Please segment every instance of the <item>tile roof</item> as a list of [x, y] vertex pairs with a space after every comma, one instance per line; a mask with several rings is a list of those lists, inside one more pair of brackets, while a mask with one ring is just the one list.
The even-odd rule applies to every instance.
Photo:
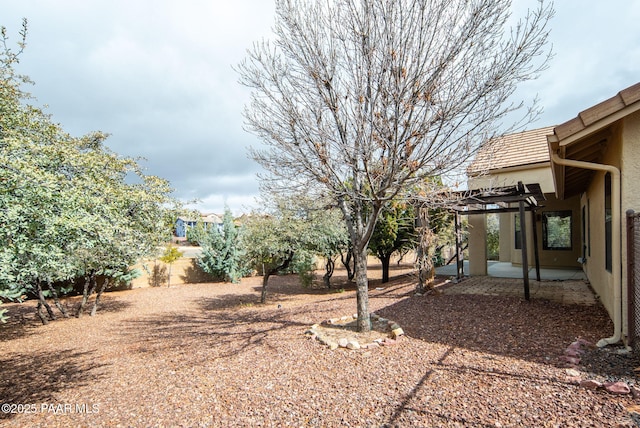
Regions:
[[492, 170], [528, 165], [546, 162], [550, 160], [546, 136], [553, 133], [554, 127], [552, 126], [502, 136], [492, 139], [479, 151], [467, 170], [469, 175], [475, 175]]
[[[623, 118], [635, 112], [640, 110], [640, 82], [627, 88], [622, 90], [612, 97], [582, 111], [574, 118], [556, 127], [548, 139], [550, 150], [557, 151], [558, 156], [562, 158], [600, 164], [612, 134], [611, 127]], [[594, 171], [589, 169], [558, 165], [552, 162], [552, 171], [556, 188], [556, 194], [561, 200], [584, 191], [594, 175]]]
[[640, 100], [640, 83], [635, 84], [619, 92], [614, 96], [585, 110], [581, 111], [578, 116], [556, 127], [554, 132], [559, 140], [563, 140], [579, 132], [600, 120], [620, 111], [634, 103]]

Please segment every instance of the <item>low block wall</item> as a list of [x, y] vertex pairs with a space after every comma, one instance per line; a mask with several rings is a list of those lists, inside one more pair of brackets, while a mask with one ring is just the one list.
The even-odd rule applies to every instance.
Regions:
[[132, 281], [131, 288], [137, 288], [159, 286], [175, 285], [208, 282], [214, 282], [215, 278], [203, 271], [197, 264], [195, 258], [180, 258], [171, 265], [171, 277], [169, 278], [170, 265], [157, 260], [152, 260], [145, 263], [136, 265], [135, 268], [139, 269], [142, 275]]

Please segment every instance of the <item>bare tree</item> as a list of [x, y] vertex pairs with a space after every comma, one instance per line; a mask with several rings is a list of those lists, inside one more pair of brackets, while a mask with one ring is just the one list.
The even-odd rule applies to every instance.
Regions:
[[276, 0], [275, 40], [256, 43], [238, 68], [241, 83], [253, 89], [251, 101], [245, 112], [247, 127], [264, 141], [265, 147], [251, 150], [251, 155], [269, 173], [261, 177], [264, 190], [271, 192], [310, 192], [332, 199], [342, 210], [354, 249], [357, 291], [358, 330], [366, 332], [370, 327], [368, 308], [367, 247], [382, 205], [428, 177], [441, 176], [460, 168], [481, 145], [490, 138], [506, 115], [522, 105], [508, 102], [519, 83], [536, 77], [547, 64], [547, 23], [553, 12], [551, 6], [538, 2], [537, 8], [511, 28], [506, 26], [510, 16], [510, 0]]

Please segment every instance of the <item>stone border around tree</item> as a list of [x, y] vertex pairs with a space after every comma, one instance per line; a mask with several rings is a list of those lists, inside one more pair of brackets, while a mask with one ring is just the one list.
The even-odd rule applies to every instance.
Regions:
[[323, 326], [337, 326], [357, 320], [357, 313], [350, 316], [344, 316], [340, 318], [333, 318], [326, 320], [319, 324], [312, 325], [305, 333], [312, 339], [318, 341], [332, 350], [343, 348], [351, 350], [370, 349], [376, 349], [385, 346], [394, 346], [400, 338], [404, 336], [404, 332], [400, 325], [394, 321], [381, 317], [375, 313], [371, 313], [370, 318], [372, 323], [377, 323], [386, 324], [386, 337], [374, 339], [371, 343], [362, 344], [357, 340], [347, 337], [353, 335], [345, 331], [345, 334], [337, 340], [327, 337], [321, 330]]

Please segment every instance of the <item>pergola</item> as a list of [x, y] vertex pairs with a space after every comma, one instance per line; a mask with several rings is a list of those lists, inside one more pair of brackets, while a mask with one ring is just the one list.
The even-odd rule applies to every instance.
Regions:
[[[526, 300], [530, 300], [529, 285], [526, 222], [525, 214], [526, 210], [532, 213], [534, 255], [537, 281], [540, 281], [540, 273], [537, 229], [535, 225], [535, 211], [543, 206], [539, 205], [546, 199], [538, 183], [525, 184], [519, 181], [517, 185], [488, 189], [471, 190], [462, 192], [458, 192], [454, 195], [455, 203], [451, 208], [455, 213], [457, 279], [462, 278], [462, 263], [459, 234], [460, 223], [458, 219], [459, 215], [470, 215], [496, 213], [518, 212], [520, 220], [522, 263], [524, 286], [524, 295]], [[517, 207], [511, 205], [517, 203]]]

